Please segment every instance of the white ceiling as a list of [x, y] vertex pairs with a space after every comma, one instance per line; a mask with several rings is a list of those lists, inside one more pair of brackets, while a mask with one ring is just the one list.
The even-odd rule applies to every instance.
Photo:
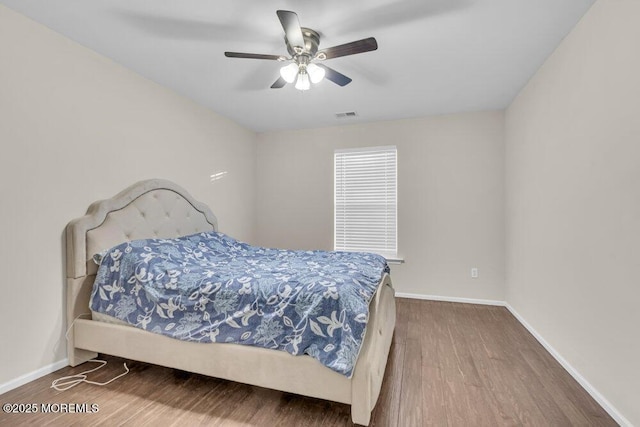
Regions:
[[[349, 1], [327, 0], [208, 0], [0, 0], [5, 5], [153, 80], [255, 131], [308, 128], [470, 111], [502, 109], [509, 103], [595, 0], [355, 0]], [[284, 33], [276, 14], [277, 9], [293, 10], [298, 14], [301, 25], [321, 32], [320, 49], [372, 36], [378, 40], [378, 51], [328, 60], [326, 64], [354, 80], [343, 88], [325, 80], [303, 93], [290, 85], [278, 90], [268, 88], [277, 78], [282, 64], [276, 61], [227, 58], [222, 53], [228, 51], [285, 55]], [[335, 113], [357, 111], [356, 118], [336, 119]]]

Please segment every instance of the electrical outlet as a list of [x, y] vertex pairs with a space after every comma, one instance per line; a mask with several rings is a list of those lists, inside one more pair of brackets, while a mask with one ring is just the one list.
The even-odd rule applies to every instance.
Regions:
[[479, 276], [479, 269], [475, 267], [473, 269], [472, 267], [470, 271], [471, 277], [472, 278], [478, 278]]

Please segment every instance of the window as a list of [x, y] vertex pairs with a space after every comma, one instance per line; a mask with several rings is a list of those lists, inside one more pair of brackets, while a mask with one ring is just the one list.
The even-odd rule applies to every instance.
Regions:
[[334, 220], [335, 227], [334, 236], [334, 250], [374, 252], [389, 258], [395, 258], [397, 253], [397, 151], [395, 146], [347, 150], [336, 150], [334, 155], [335, 167]]

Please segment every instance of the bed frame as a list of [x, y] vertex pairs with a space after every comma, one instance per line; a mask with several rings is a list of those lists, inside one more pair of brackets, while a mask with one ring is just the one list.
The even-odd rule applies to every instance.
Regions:
[[86, 215], [70, 222], [66, 230], [67, 252], [67, 324], [72, 325], [67, 344], [69, 364], [74, 367], [102, 353], [249, 384], [347, 404], [351, 404], [352, 421], [357, 424], [368, 425], [379, 394], [395, 325], [395, 306], [394, 293], [389, 276], [385, 274], [381, 286], [371, 302], [369, 323], [352, 378], [348, 378], [324, 366], [309, 356], [294, 356], [282, 351], [225, 343], [200, 343], [181, 341], [132, 327], [90, 320], [89, 301], [97, 267], [91, 259], [94, 254], [128, 240], [147, 238], [171, 238], [203, 231], [217, 230], [217, 219], [206, 205], [195, 200], [182, 188], [170, 181], [154, 179], [138, 182], [111, 198], [93, 203], [88, 209]]

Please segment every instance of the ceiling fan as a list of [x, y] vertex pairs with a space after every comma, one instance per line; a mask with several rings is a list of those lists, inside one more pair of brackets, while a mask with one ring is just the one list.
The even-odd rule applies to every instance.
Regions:
[[225, 57], [271, 60], [291, 62], [280, 69], [280, 76], [270, 87], [275, 89], [284, 87], [288, 83], [295, 83], [295, 89], [306, 90], [310, 89], [312, 83], [319, 83], [324, 77], [340, 86], [344, 86], [350, 83], [352, 79], [321, 63], [322, 61], [334, 58], [376, 50], [378, 46], [376, 39], [372, 37], [324, 49], [318, 50], [320, 42], [320, 34], [312, 29], [300, 26], [297, 14], [291, 11], [278, 10], [277, 14], [285, 33], [285, 44], [290, 57], [278, 55], [244, 53], [234, 52], [225, 52]]

